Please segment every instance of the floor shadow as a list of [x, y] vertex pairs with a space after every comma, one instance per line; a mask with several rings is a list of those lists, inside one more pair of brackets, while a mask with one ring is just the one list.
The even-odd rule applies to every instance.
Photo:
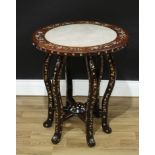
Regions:
[[109, 122], [115, 118], [121, 115], [126, 112], [126, 111], [130, 109], [132, 102], [133, 98], [132, 100], [132, 97], [120, 97], [122, 98], [118, 97], [112, 97], [109, 102]]

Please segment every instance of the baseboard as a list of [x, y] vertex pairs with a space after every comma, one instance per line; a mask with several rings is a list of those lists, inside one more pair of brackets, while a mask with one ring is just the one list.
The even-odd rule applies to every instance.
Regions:
[[[36, 96], [45, 96], [47, 95], [46, 88], [45, 88], [43, 80], [16, 80], [16, 93], [17, 95]], [[112, 96], [139, 96], [139, 82], [137, 81], [127, 81], [117, 80], [115, 84], [114, 91], [113, 89]], [[87, 96], [88, 94], [88, 80], [73, 80], [73, 95], [76, 96]], [[64, 96], [66, 95], [66, 84], [65, 80], [61, 80], [60, 83], [61, 95]], [[106, 80], [102, 80], [101, 83], [100, 92], [100, 96], [102, 96], [103, 95], [107, 85], [108, 81]]]

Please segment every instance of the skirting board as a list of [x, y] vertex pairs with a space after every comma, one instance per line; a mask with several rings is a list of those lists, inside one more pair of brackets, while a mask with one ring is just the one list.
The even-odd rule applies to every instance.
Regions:
[[[33, 96], [47, 96], [47, 94], [45, 86], [43, 80], [16, 80], [16, 95]], [[112, 96], [130, 96], [134, 97], [135, 96], [139, 96], [139, 81], [132, 81], [116, 80], [115, 86], [113, 92], [112, 91]], [[73, 96], [87, 96], [88, 94], [88, 80], [73, 80]], [[60, 80], [60, 86], [61, 94], [62, 96], [66, 96], [66, 81], [64, 80]], [[100, 90], [100, 96], [103, 96], [105, 90], [108, 82], [108, 80], [103, 80], [101, 81]]]

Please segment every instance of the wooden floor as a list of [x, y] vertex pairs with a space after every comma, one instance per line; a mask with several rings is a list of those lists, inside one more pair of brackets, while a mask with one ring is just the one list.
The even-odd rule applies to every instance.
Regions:
[[[51, 138], [54, 131], [54, 127], [48, 128], [43, 128], [42, 123], [46, 119], [47, 113], [47, 97], [27, 97], [21, 96], [17, 98], [17, 131], [17, 155], [138, 155], [138, 98], [120, 97], [111, 97], [110, 102], [109, 112], [110, 118], [110, 123], [113, 130], [112, 134], [106, 134], [102, 132], [100, 119], [94, 119], [94, 130], [95, 134], [96, 146], [92, 148], [89, 148], [86, 143], [85, 136], [85, 127], [83, 123], [78, 118], [74, 117], [68, 120], [64, 124], [63, 131], [63, 135], [60, 143], [54, 146], [51, 142]], [[85, 102], [86, 98], [84, 97], [76, 97], [76, 100], [82, 101], [83, 99]]]

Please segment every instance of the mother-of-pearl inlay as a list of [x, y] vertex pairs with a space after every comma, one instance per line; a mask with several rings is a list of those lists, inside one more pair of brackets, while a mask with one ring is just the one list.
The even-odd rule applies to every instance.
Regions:
[[54, 28], [46, 32], [45, 37], [46, 40], [50, 42], [58, 45], [74, 47], [79, 47], [94, 46], [108, 43], [116, 39], [117, 35], [117, 34], [115, 31], [110, 28], [103, 26], [92, 24], [88, 24], [82, 23], [84, 24], [73, 24], [61, 26]]

